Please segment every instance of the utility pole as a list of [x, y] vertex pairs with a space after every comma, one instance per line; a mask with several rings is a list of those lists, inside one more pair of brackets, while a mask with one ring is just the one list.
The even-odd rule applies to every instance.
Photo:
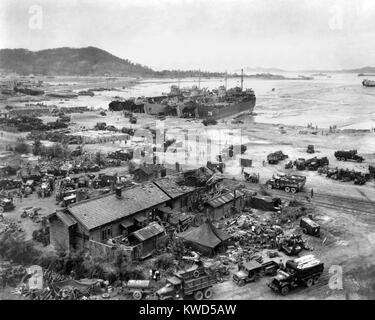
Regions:
[[199, 69], [199, 73], [198, 84], [198, 89], [200, 89], [201, 76], [201, 72]]

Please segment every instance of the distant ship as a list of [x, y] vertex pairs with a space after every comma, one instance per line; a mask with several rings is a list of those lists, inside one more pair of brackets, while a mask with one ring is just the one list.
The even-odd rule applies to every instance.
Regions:
[[241, 75], [241, 87], [237, 87], [229, 89], [224, 86], [212, 90], [202, 89], [198, 86], [194, 86], [190, 88], [180, 88], [177, 86], [172, 86], [170, 92], [157, 97], [143, 97], [132, 100], [120, 101], [112, 101], [109, 105], [110, 110], [116, 111], [121, 110], [144, 113], [152, 115], [168, 115], [186, 118], [219, 119], [239, 113], [244, 112], [252, 113], [256, 103], [256, 97], [253, 89], [243, 89], [243, 72]]
[[362, 81], [362, 85], [366, 87], [375, 87], [375, 80], [370, 80], [366, 79]]
[[77, 98], [78, 96], [78, 94], [73, 92], [49, 92], [45, 94], [47, 95], [46, 96], [55, 98], [59, 98], [63, 99], [68, 98]]

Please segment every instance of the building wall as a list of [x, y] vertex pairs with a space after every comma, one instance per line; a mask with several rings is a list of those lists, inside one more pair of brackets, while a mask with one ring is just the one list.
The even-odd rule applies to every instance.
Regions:
[[54, 249], [58, 251], [62, 250], [63, 251], [69, 251], [70, 249], [70, 243], [69, 228], [60, 220], [56, 217], [55, 217], [50, 220], [50, 242]]
[[[225, 204], [219, 207], [215, 208], [209, 207], [207, 208], [209, 216], [215, 221], [219, 220], [227, 216], [231, 215], [233, 206], [233, 201], [230, 202]], [[236, 199], [235, 206], [237, 210], [242, 210], [245, 204], [243, 197], [240, 197]]]

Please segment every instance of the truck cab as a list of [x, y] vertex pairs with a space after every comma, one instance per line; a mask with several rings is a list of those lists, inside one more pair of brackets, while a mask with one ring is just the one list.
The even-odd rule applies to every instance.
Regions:
[[156, 292], [157, 297], [161, 300], [174, 300], [180, 298], [180, 292], [182, 288], [182, 280], [177, 277], [173, 276], [173, 277], [167, 279], [167, 284]]
[[293, 260], [289, 260], [286, 262], [284, 270], [279, 270], [277, 275], [273, 278], [271, 282], [267, 284], [273, 291], [280, 293], [283, 295], [287, 295], [291, 289], [301, 286], [310, 287], [318, 282], [320, 277], [323, 272], [324, 268], [324, 264], [316, 258], [311, 254]]

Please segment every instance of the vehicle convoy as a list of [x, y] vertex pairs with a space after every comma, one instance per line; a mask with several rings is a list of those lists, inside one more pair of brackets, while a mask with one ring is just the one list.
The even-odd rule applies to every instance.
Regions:
[[300, 221], [300, 226], [302, 229], [303, 233], [318, 237], [320, 236], [320, 226], [315, 222], [309, 218], [305, 217], [302, 217]]
[[293, 260], [289, 260], [286, 262], [284, 270], [279, 270], [277, 275], [273, 279], [270, 283], [266, 284], [274, 291], [286, 296], [292, 289], [302, 286], [310, 287], [318, 282], [320, 277], [323, 272], [324, 268], [324, 264], [319, 260], [312, 255], [307, 255]]
[[187, 296], [193, 296], [195, 300], [210, 299], [213, 294], [212, 286], [217, 282], [215, 276], [204, 267], [195, 265], [192, 269], [174, 274], [171, 278], [167, 279], [167, 284], [156, 292], [157, 297], [161, 300], [171, 300], [183, 298]]
[[281, 151], [277, 151], [268, 155], [267, 156], [267, 160], [269, 164], [278, 164], [279, 161], [282, 161], [288, 158], [288, 155], [286, 155], [280, 150]]
[[265, 275], [275, 275], [279, 268], [279, 264], [272, 260], [268, 261], [264, 263], [260, 263], [255, 260], [250, 261], [245, 263], [238, 264], [238, 271], [233, 274], [233, 281], [239, 286], [244, 286], [246, 283], [255, 281], [261, 277]]
[[273, 178], [268, 180], [266, 183], [267, 188], [270, 189], [282, 189], [288, 192], [296, 193], [302, 190], [306, 182], [306, 178], [305, 176], [295, 175], [276, 175], [278, 176], [273, 176]]
[[364, 158], [363, 157], [358, 155], [357, 152], [357, 150], [350, 150], [348, 151], [336, 151], [334, 154], [335, 157], [340, 161], [346, 161], [351, 160], [359, 162], [363, 162], [364, 160]]

